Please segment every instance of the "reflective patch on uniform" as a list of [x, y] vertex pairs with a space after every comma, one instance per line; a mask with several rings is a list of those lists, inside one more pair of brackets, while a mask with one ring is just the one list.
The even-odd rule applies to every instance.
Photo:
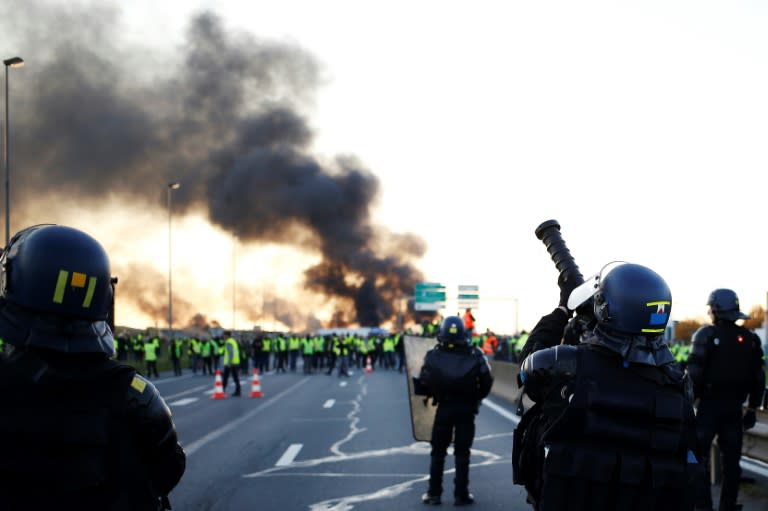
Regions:
[[69, 284], [72, 288], [86, 288], [86, 281], [87, 285], [86, 293], [82, 303], [82, 308], [88, 308], [91, 306], [96, 287], [97, 277], [88, 277], [86, 274], [78, 272], [72, 272], [71, 277], [68, 271], [62, 269], [59, 272], [52, 300], [54, 303], [63, 304], [68, 280]]
[[144, 393], [143, 392], [146, 387], [146, 382], [135, 375], [133, 379], [131, 382], [130, 386], [136, 390], [140, 393]]
[[88, 286], [85, 297], [82, 304], [83, 308], [89, 308], [92, 302], [96, 286], [97, 278], [95, 277], [89, 277], [88, 282]]
[[718, 345], [720, 344], [720, 342], [719, 338], [715, 338], [713, 341], [713, 344]]
[[88, 277], [84, 274], [79, 272], [73, 272], [71, 279], [71, 287], [83, 288], [85, 287], [86, 277]]
[[60, 270], [58, 276], [53, 298], [52, 301], [59, 304], [63, 303], [63, 299], [69, 274], [66, 270]]

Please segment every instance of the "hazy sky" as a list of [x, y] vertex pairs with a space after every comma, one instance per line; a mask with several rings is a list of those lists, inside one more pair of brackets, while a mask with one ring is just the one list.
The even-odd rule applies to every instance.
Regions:
[[[139, 48], [125, 57], [142, 81], [152, 79], [140, 60], [156, 63], [171, 58], [184, 40], [192, 15], [207, 10], [219, 17], [229, 32], [302, 49], [317, 63], [314, 92], [299, 101], [314, 135], [310, 151], [320, 159], [352, 154], [380, 182], [371, 219], [393, 233], [411, 233], [425, 240], [426, 252], [415, 263], [427, 280], [444, 283], [452, 296], [460, 283], [480, 285], [479, 327], [506, 332], [530, 327], [558, 303], [557, 271], [533, 230], [544, 220], [557, 219], [572, 253], [585, 276], [597, 272], [606, 262], [624, 260], [649, 266], [667, 279], [673, 294], [672, 319], [704, 318], [707, 294], [717, 286], [735, 289], [745, 311], [766, 301], [768, 285], [765, 173], [768, 166], [768, 5], [757, 1], [483, 1], [240, 1], [236, 0], [167, 2], [128, 0], [77, 5], [123, 6], [115, 24], [126, 47]], [[231, 311], [254, 296], [232, 299], [231, 276], [233, 271], [267, 293], [290, 295], [302, 286], [299, 275], [316, 260], [275, 243], [265, 250], [240, 244], [233, 257], [231, 237], [191, 212], [174, 223], [174, 288], [182, 298], [208, 294], [207, 316], [226, 323], [236, 315], [239, 328], [253, 320]], [[167, 268], [167, 212], [162, 209], [165, 188], [159, 187], [155, 208], [111, 216], [88, 210], [55, 219], [90, 227], [97, 237], [118, 230], [135, 231], [130, 240], [108, 244], [118, 264], [139, 250], [157, 271], [160, 291]], [[40, 85], [23, 80], [40, 48], [3, 43], [6, 58], [20, 53], [28, 62], [27, 68], [13, 71], [12, 83], [23, 89]], [[123, 314], [141, 325], [152, 320], [127, 308]], [[448, 314], [456, 312], [456, 304], [449, 302]]]

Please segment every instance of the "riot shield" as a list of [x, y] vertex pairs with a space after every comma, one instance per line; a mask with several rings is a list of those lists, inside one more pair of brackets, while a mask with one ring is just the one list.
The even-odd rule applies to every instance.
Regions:
[[426, 401], [426, 396], [415, 394], [413, 378], [418, 378], [426, 352], [437, 344], [436, 338], [428, 338], [412, 336], [405, 336], [403, 340], [407, 377], [412, 429], [414, 438], [419, 441], [431, 442], [431, 435], [437, 406], [432, 406], [432, 400]]

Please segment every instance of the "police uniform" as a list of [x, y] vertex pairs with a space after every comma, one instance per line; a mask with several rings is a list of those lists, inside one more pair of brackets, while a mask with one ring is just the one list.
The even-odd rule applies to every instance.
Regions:
[[[554, 346], [535, 351], [523, 360], [520, 376], [525, 391], [536, 404], [521, 419], [513, 438], [513, 481], [528, 489], [528, 501], [537, 511], [572, 510], [682, 511], [694, 508], [690, 484], [700, 467], [695, 457], [695, 420], [689, 390], [682, 371], [661, 337], [671, 306], [671, 295], [662, 278], [641, 265], [624, 264], [616, 268], [601, 281], [594, 307], [598, 322], [594, 330], [577, 345], [560, 344], [571, 314], [564, 306], [543, 317], [531, 333], [529, 340], [531, 346]], [[636, 290], [638, 297], [627, 296], [626, 289]]]
[[34, 509], [123, 510], [145, 510], [170, 509], [168, 494], [184, 474], [186, 457], [178, 441], [170, 411], [154, 386], [130, 367], [111, 359], [114, 354], [113, 335], [105, 320], [113, 298], [108, 258], [99, 244], [84, 232], [62, 226], [46, 225], [28, 228], [15, 235], [0, 259], [0, 334], [11, 346], [11, 353], [0, 362], [0, 435], [4, 439], [0, 467], [0, 509], [10, 511]]
[[[742, 448], [743, 430], [754, 426], [756, 408], [760, 406], [765, 384], [765, 376], [763, 370], [763, 353], [758, 336], [734, 321], [749, 317], [739, 311], [738, 298], [732, 290], [718, 289], [711, 293], [708, 302], [713, 323], [702, 327], [693, 334], [691, 351], [688, 361], [688, 372], [694, 385], [694, 392], [697, 404], [697, 431], [699, 443], [698, 454], [705, 464], [709, 463], [710, 448], [715, 435], [722, 458], [722, 488], [720, 494], [719, 511], [735, 510], [741, 472], [739, 465]], [[704, 476], [699, 479], [697, 498], [697, 509], [712, 510], [712, 501], [709, 477]], [[748, 412], [744, 417], [742, 407], [747, 401]]]
[[469, 474], [470, 450], [475, 432], [475, 418], [480, 403], [490, 392], [493, 382], [490, 366], [480, 349], [468, 345], [461, 318], [453, 316], [445, 319], [438, 335], [439, 344], [426, 353], [419, 377], [419, 383], [428, 389], [427, 394], [432, 396], [437, 408], [432, 431], [429, 489], [422, 499], [426, 504], [439, 504], [441, 500], [443, 475], [446, 453], [453, 436], [455, 461], [454, 500], [455, 505], [471, 504], [474, 500], [469, 491]]
[[98, 356], [82, 355], [63, 355], [31, 349], [19, 349], [0, 363], [0, 407], [3, 411], [0, 434], [5, 439], [0, 470], [0, 508], [4, 510], [54, 509], [102, 510], [119, 509], [158, 510], [158, 499], [166, 496], [178, 482], [185, 469], [185, 455], [178, 443], [170, 412], [154, 386], [131, 367]]

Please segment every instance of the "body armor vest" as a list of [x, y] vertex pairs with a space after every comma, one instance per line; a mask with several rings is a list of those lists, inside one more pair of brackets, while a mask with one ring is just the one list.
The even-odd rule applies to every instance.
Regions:
[[734, 324], [719, 324], [711, 327], [708, 333], [708, 352], [705, 370], [705, 380], [709, 384], [704, 397], [732, 397], [743, 402], [750, 389], [750, 384], [754, 374], [754, 340], [751, 332]]
[[477, 380], [482, 367], [485, 362], [480, 352], [469, 346], [458, 347], [452, 350], [439, 346], [429, 353], [429, 359], [425, 367], [426, 373], [422, 377], [438, 402], [451, 402], [475, 404], [478, 400]]
[[[576, 377], [572, 382], [554, 391], [559, 393], [568, 403], [543, 436], [546, 454], [544, 465], [543, 509], [562, 509], [570, 497], [569, 509], [596, 509], [597, 502], [605, 502], [606, 509], [684, 509], [684, 501], [691, 497], [682, 489], [688, 482], [687, 455], [691, 438], [687, 429], [692, 411], [681, 382], [673, 378], [681, 373], [666, 374], [664, 368], [624, 363], [620, 357], [603, 353], [595, 349], [580, 349]], [[573, 506], [578, 499], [583, 499], [583, 507]]]
[[[116, 505], [120, 491], [118, 487], [126, 483], [120, 479], [126, 470], [137, 469], [125, 445], [130, 434], [125, 428], [126, 390], [135, 372], [132, 368], [107, 360], [94, 364], [92, 360], [83, 366], [53, 365], [29, 353], [21, 353], [6, 361], [0, 361], [0, 436], [5, 439], [3, 455], [0, 459], [0, 498], [4, 509], [62, 509], [72, 505], [79, 510], [148, 509]], [[141, 488], [133, 488], [138, 494]]]

